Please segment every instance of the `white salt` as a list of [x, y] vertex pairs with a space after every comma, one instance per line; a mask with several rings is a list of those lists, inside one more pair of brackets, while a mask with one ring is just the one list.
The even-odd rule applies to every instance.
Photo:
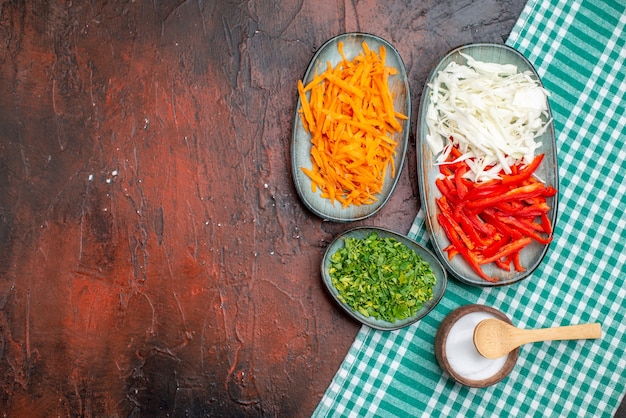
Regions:
[[473, 341], [473, 336], [474, 330], [478, 323], [485, 319], [497, 317], [487, 312], [473, 312], [459, 318], [456, 323], [452, 326], [447, 337], [445, 349], [450, 367], [461, 376], [467, 379], [476, 380], [483, 380], [491, 377], [501, 370], [506, 362], [508, 356], [506, 355], [496, 359], [488, 359], [482, 356], [477, 350]]

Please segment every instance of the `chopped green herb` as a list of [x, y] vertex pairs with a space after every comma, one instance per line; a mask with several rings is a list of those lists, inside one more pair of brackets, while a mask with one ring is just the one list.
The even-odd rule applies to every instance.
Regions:
[[344, 246], [331, 255], [329, 271], [333, 286], [339, 291], [338, 298], [355, 311], [367, 317], [372, 317], [390, 322], [407, 318], [416, 314], [426, 301], [432, 299], [436, 278], [429, 264], [405, 245], [392, 237], [381, 238], [373, 231], [367, 238], [345, 238]]

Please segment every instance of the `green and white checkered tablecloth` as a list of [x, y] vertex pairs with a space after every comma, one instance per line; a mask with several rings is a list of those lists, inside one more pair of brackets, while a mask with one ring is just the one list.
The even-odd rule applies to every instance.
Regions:
[[[557, 138], [560, 185], [560, 199], [554, 240], [540, 266], [528, 279], [509, 287], [484, 289], [465, 286], [451, 278], [444, 300], [424, 319], [409, 327], [393, 332], [377, 331], [363, 326], [315, 412], [315, 417], [456, 416], [569, 416], [592, 417], [613, 416], [626, 390], [626, 252], [624, 178], [626, 171], [626, 2], [622, 0], [529, 0], [506, 43], [521, 52], [532, 62], [549, 91]], [[503, 310], [519, 327], [534, 328], [600, 321], [603, 328], [602, 339], [536, 343], [523, 346], [515, 370], [501, 382], [485, 389], [473, 389], [456, 383], [440, 369], [435, 358], [433, 344], [439, 324], [454, 308], [471, 303], [485, 304]], [[429, 240], [419, 213], [408, 235], [425, 245]]]

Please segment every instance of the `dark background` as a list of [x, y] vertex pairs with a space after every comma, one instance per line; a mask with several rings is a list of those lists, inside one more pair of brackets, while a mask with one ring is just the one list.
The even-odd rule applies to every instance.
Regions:
[[[358, 331], [358, 325], [337, 309], [322, 287], [318, 269], [325, 248], [336, 234], [354, 225], [325, 222], [304, 209], [291, 183], [289, 147], [297, 83], [319, 45], [339, 33], [361, 31], [379, 35], [397, 46], [409, 72], [415, 116], [425, 78], [434, 64], [451, 48], [469, 42], [504, 42], [521, 11], [525, 1], [282, 1], [0, 1], [0, 411], [5, 416], [309, 416], [321, 398]], [[395, 192], [385, 209], [361, 224], [378, 225], [406, 234], [419, 208], [413, 124], [409, 152]]]

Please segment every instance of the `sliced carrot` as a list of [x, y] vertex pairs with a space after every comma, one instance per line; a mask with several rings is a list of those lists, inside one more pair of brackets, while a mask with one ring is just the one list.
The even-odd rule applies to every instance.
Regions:
[[307, 85], [298, 81], [298, 92], [301, 103], [300, 115], [305, 128], [311, 135], [311, 170], [302, 166], [302, 171], [311, 179], [313, 192], [320, 188], [322, 197], [338, 201], [344, 206], [376, 203], [376, 194], [382, 191], [385, 176], [390, 168], [392, 177], [396, 176], [396, 168], [393, 160], [397, 144], [393, 135], [402, 131], [402, 125], [399, 121], [407, 120], [408, 116], [394, 109], [393, 98], [388, 82], [388, 77], [398, 72], [395, 68], [385, 66], [386, 51], [382, 46], [377, 53], [369, 48], [366, 43], [362, 44], [362, 52], [352, 60], [347, 59], [343, 51], [343, 44], [339, 43], [337, 48], [342, 60], [334, 67], [329, 62], [322, 73], [316, 74]]
[[300, 79], [298, 82], [298, 90], [302, 105], [303, 122], [306, 128], [311, 127], [314, 122], [313, 115], [311, 111], [310, 105], [305, 93], [303, 84]]

